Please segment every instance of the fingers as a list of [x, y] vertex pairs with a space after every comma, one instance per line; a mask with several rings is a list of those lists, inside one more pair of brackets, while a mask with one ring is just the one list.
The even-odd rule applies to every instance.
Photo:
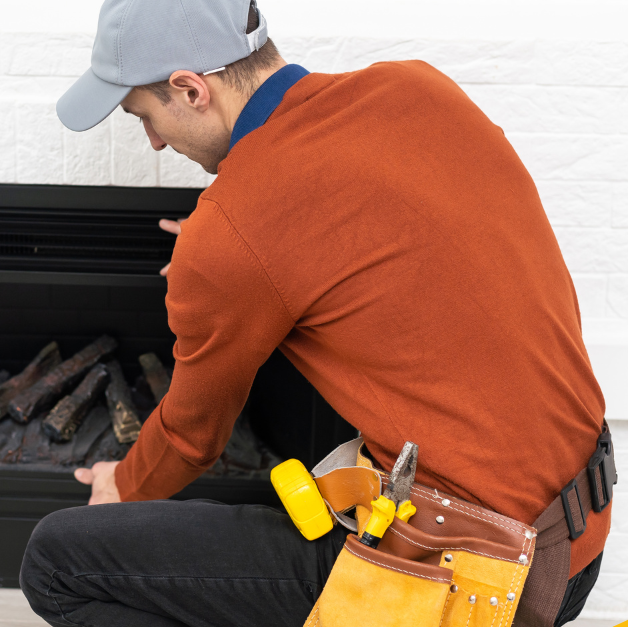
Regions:
[[120, 497], [115, 478], [115, 470], [119, 462], [99, 462], [92, 467], [94, 477], [94, 481], [89, 505], [112, 503], [120, 502]]
[[82, 468], [75, 470], [74, 475], [77, 480], [81, 483], [88, 485], [92, 485], [94, 480], [94, 474], [92, 470], [85, 468]]
[[[159, 225], [161, 229], [167, 232], [177, 235], [177, 236], [181, 234], [181, 224], [187, 220], [187, 218], [182, 218], [176, 221], [171, 220], [163, 219], [159, 221]], [[169, 264], [160, 271], [160, 276], [167, 276], [170, 265]]]
[[181, 222], [184, 220], [175, 221], [163, 219], [159, 221], [159, 225], [161, 229], [170, 233], [177, 235], [181, 234]]
[[105, 462], [101, 461], [94, 464], [91, 470], [94, 474], [96, 476], [101, 473], [101, 472], [106, 471], [112, 466], [112, 462]]

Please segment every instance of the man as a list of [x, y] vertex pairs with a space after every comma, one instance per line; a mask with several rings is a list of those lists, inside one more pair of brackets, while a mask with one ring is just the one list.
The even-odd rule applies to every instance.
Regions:
[[[59, 512], [42, 521], [34, 533], [22, 569], [22, 587], [35, 610], [52, 625], [239, 625], [302, 625], [326, 580], [348, 532], [339, 527], [313, 543], [304, 540], [286, 515], [263, 507], [163, 501], [204, 472], [220, 455], [260, 366], [277, 346], [347, 420], [360, 430], [374, 462], [389, 471], [407, 439], [421, 445], [416, 481], [531, 525], [590, 460], [602, 429], [604, 403], [582, 340], [576, 293], [532, 181], [504, 136], [452, 81], [422, 62], [383, 63], [352, 73], [325, 76], [285, 63], [266, 34], [266, 22], [250, 0], [107, 0], [102, 9], [91, 69], [58, 103], [59, 118], [73, 131], [87, 130], [107, 117], [119, 104], [143, 123], [154, 150], [171, 146], [218, 176], [181, 229], [168, 274], [168, 320], [177, 337], [172, 388], [147, 422], [126, 460], [77, 471], [78, 480], [93, 485], [90, 507]], [[571, 543], [570, 580], [556, 624], [575, 618], [595, 581], [611, 518], [609, 509], [588, 515], [586, 533]]]

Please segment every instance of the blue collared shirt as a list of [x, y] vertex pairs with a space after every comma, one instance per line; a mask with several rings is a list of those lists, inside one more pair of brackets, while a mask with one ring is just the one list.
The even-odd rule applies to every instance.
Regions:
[[310, 72], [298, 64], [289, 64], [279, 70], [265, 81], [252, 96], [240, 114], [233, 129], [229, 151], [241, 139], [251, 132], [262, 126], [279, 105], [288, 90]]

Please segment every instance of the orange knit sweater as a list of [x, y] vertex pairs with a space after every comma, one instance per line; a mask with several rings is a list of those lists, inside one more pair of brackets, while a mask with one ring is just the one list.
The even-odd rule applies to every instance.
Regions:
[[[605, 406], [583, 343], [575, 290], [533, 182], [505, 136], [451, 80], [423, 62], [380, 63], [361, 71], [337, 75], [311, 74], [292, 87], [266, 124], [240, 140], [222, 163], [216, 181], [204, 193], [178, 240], [169, 274], [167, 303], [170, 325], [177, 338], [174, 352], [176, 363], [171, 390], [144, 426], [139, 440], [117, 469], [116, 478], [122, 500], [159, 499], [176, 493], [216, 461], [246, 400], [256, 372], [277, 346], [342, 416], [361, 431], [372, 454], [383, 467], [390, 470], [406, 439], [420, 444], [418, 481], [531, 524], [586, 463], [596, 448]], [[610, 508], [601, 514], [590, 513], [588, 531], [572, 545], [572, 574], [583, 568], [602, 550], [610, 524]]]

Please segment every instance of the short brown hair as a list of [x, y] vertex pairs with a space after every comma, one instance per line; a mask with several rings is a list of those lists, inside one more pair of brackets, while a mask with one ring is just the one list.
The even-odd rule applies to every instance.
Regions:
[[[226, 66], [224, 70], [215, 74], [221, 81], [249, 98], [253, 95], [259, 86], [257, 82], [257, 75], [259, 71], [272, 68], [279, 58], [279, 52], [273, 41], [269, 37], [265, 44], [258, 50], [244, 58]], [[137, 87], [142, 90], [151, 91], [165, 106], [172, 101], [172, 95], [169, 80]], [[246, 33], [251, 33], [259, 27], [259, 19], [257, 11], [251, 2]]]

